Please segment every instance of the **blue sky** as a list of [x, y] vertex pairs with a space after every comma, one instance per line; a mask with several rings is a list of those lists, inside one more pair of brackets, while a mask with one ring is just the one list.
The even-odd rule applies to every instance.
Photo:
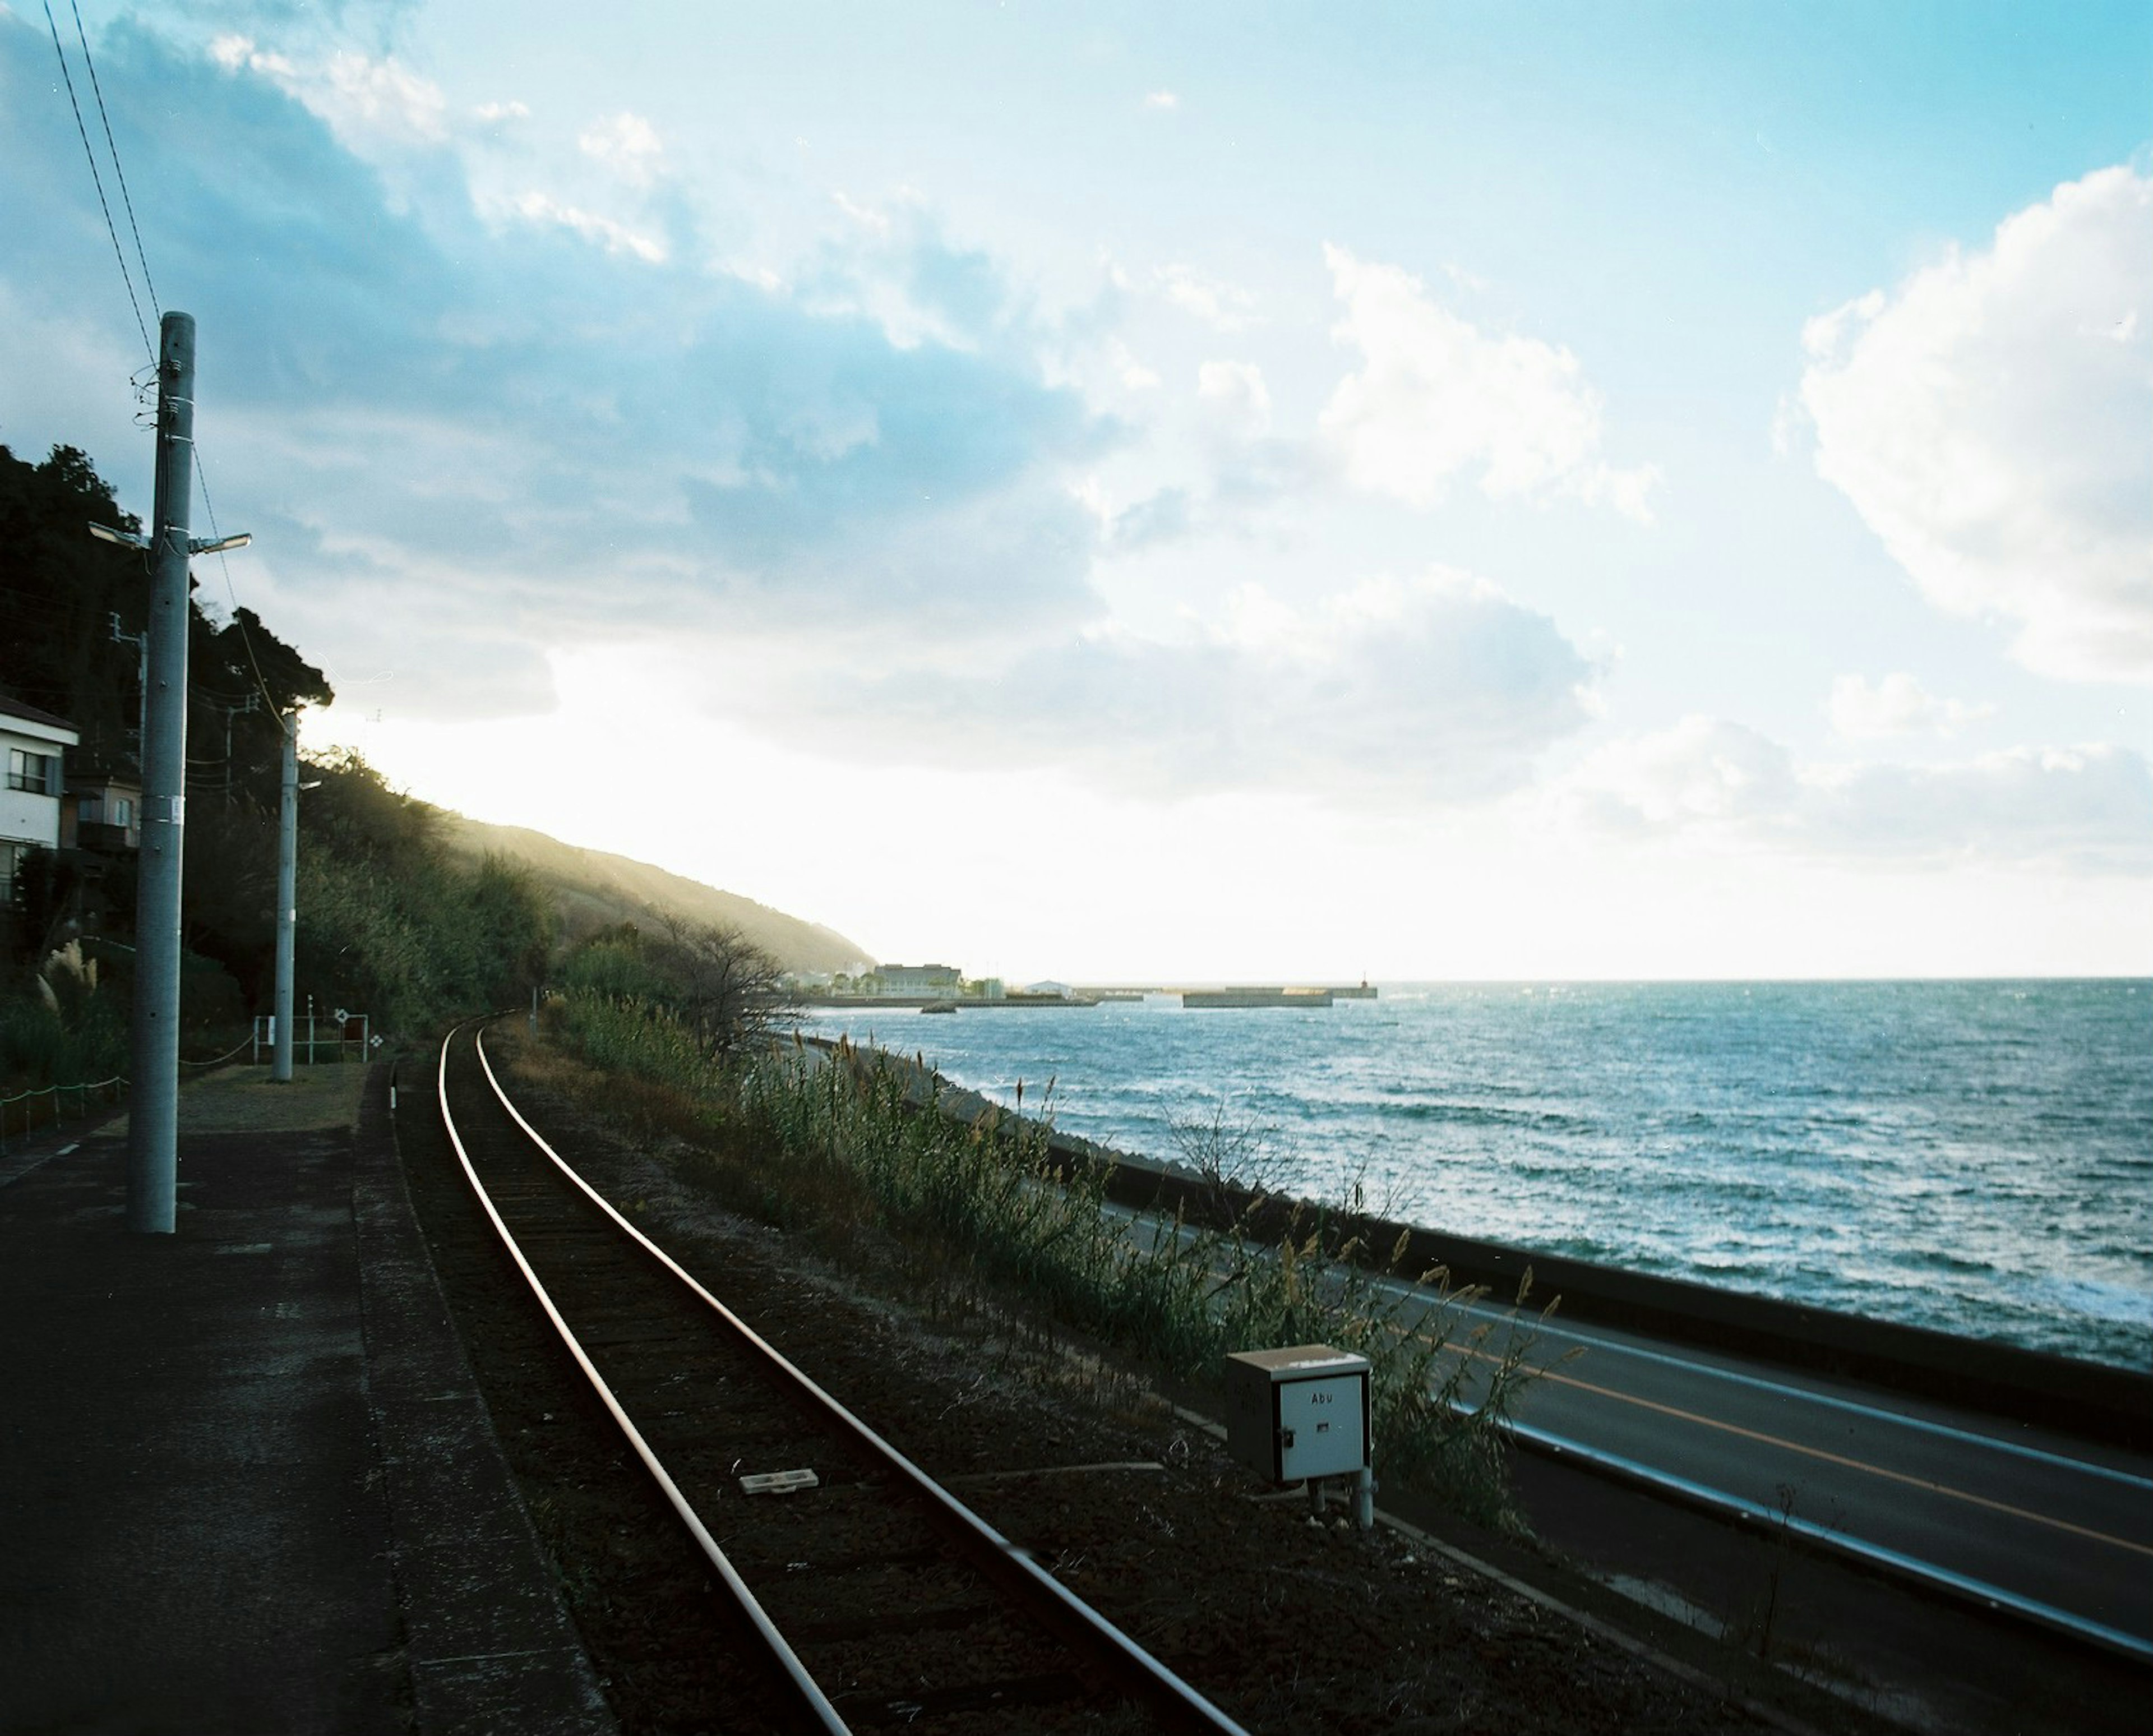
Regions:
[[[88, 5], [83, 11], [161, 298], [201, 321], [201, 441], [220, 517], [259, 540], [206, 582], [289, 632], [340, 689], [308, 739], [349, 741], [420, 796], [656, 862], [833, 924], [873, 954], [1031, 977], [1869, 975], [2153, 970], [2153, 11], [2134, 6], [674, 7]], [[0, 8], [0, 439], [23, 454], [80, 444], [135, 505], [150, 467], [127, 377], [145, 360], [40, 9]]]

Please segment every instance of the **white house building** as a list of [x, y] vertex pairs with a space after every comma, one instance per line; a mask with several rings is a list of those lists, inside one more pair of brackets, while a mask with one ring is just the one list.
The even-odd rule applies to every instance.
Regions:
[[942, 995], [954, 996], [960, 991], [961, 971], [956, 967], [932, 963], [917, 966], [886, 964], [879, 966], [876, 974], [882, 980], [879, 992], [885, 995], [909, 997]]
[[79, 744], [79, 734], [62, 718], [0, 696], [0, 751], [6, 757], [4, 787], [0, 787], [0, 899], [5, 899], [22, 857], [33, 848], [58, 848], [61, 839], [61, 816], [65, 790], [64, 751]]

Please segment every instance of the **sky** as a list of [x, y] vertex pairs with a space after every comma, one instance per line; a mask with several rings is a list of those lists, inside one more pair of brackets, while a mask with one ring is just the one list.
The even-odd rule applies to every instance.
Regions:
[[256, 540], [196, 573], [216, 608], [251, 607], [328, 674], [338, 698], [303, 724], [426, 801], [654, 863], [841, 930], [870, 959], [1079, 982], [2153, 974], [2153, 7], [2130, 4], [669, 5], [79, 3], [53, 8], [75, 106], [42, 3], [0, 7], [0, 443], [28, 458], [72, 444], [146, 513], [153, 454], [135, 395], [158, 307], [196, 316], [203, 523]]

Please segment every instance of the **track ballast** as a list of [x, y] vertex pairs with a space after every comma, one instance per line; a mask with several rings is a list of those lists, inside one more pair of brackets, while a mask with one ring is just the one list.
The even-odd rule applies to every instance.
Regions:
[[[781, 1725], [837, 1730], [901, 1723], [919, 1728], [1163, 1728], [1226, 1732], [1239, 1727], [1072, 1596], [771, 1348], [584, 1184], [516, 1112], [487, 1065], [477, 1031], [466, 1029], [444, 1043], [437, 1081], [444, 1125], [481, 1205], [598, 1396], [679, 1518], [679, 1541], [736, 1611], [735, 1642], [771, 1659], [772, 1717]], [[742, 1478], [811, 1471], [813, 1483], [789, 1493], [748, 1494]]]

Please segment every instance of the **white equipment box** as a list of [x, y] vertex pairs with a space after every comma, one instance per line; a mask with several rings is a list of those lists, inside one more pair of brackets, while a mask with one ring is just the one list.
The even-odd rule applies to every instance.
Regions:
[[1319, 1344], [1230, 1354], [1227, 1358], [1225, 1403], [1229, 1449], [1236, 1459], [1279, 1483], [1351, 1474], [1367, 1470], [1371, 1464], [1370, 1389], [1371, 1364], [1366, 1357]]

